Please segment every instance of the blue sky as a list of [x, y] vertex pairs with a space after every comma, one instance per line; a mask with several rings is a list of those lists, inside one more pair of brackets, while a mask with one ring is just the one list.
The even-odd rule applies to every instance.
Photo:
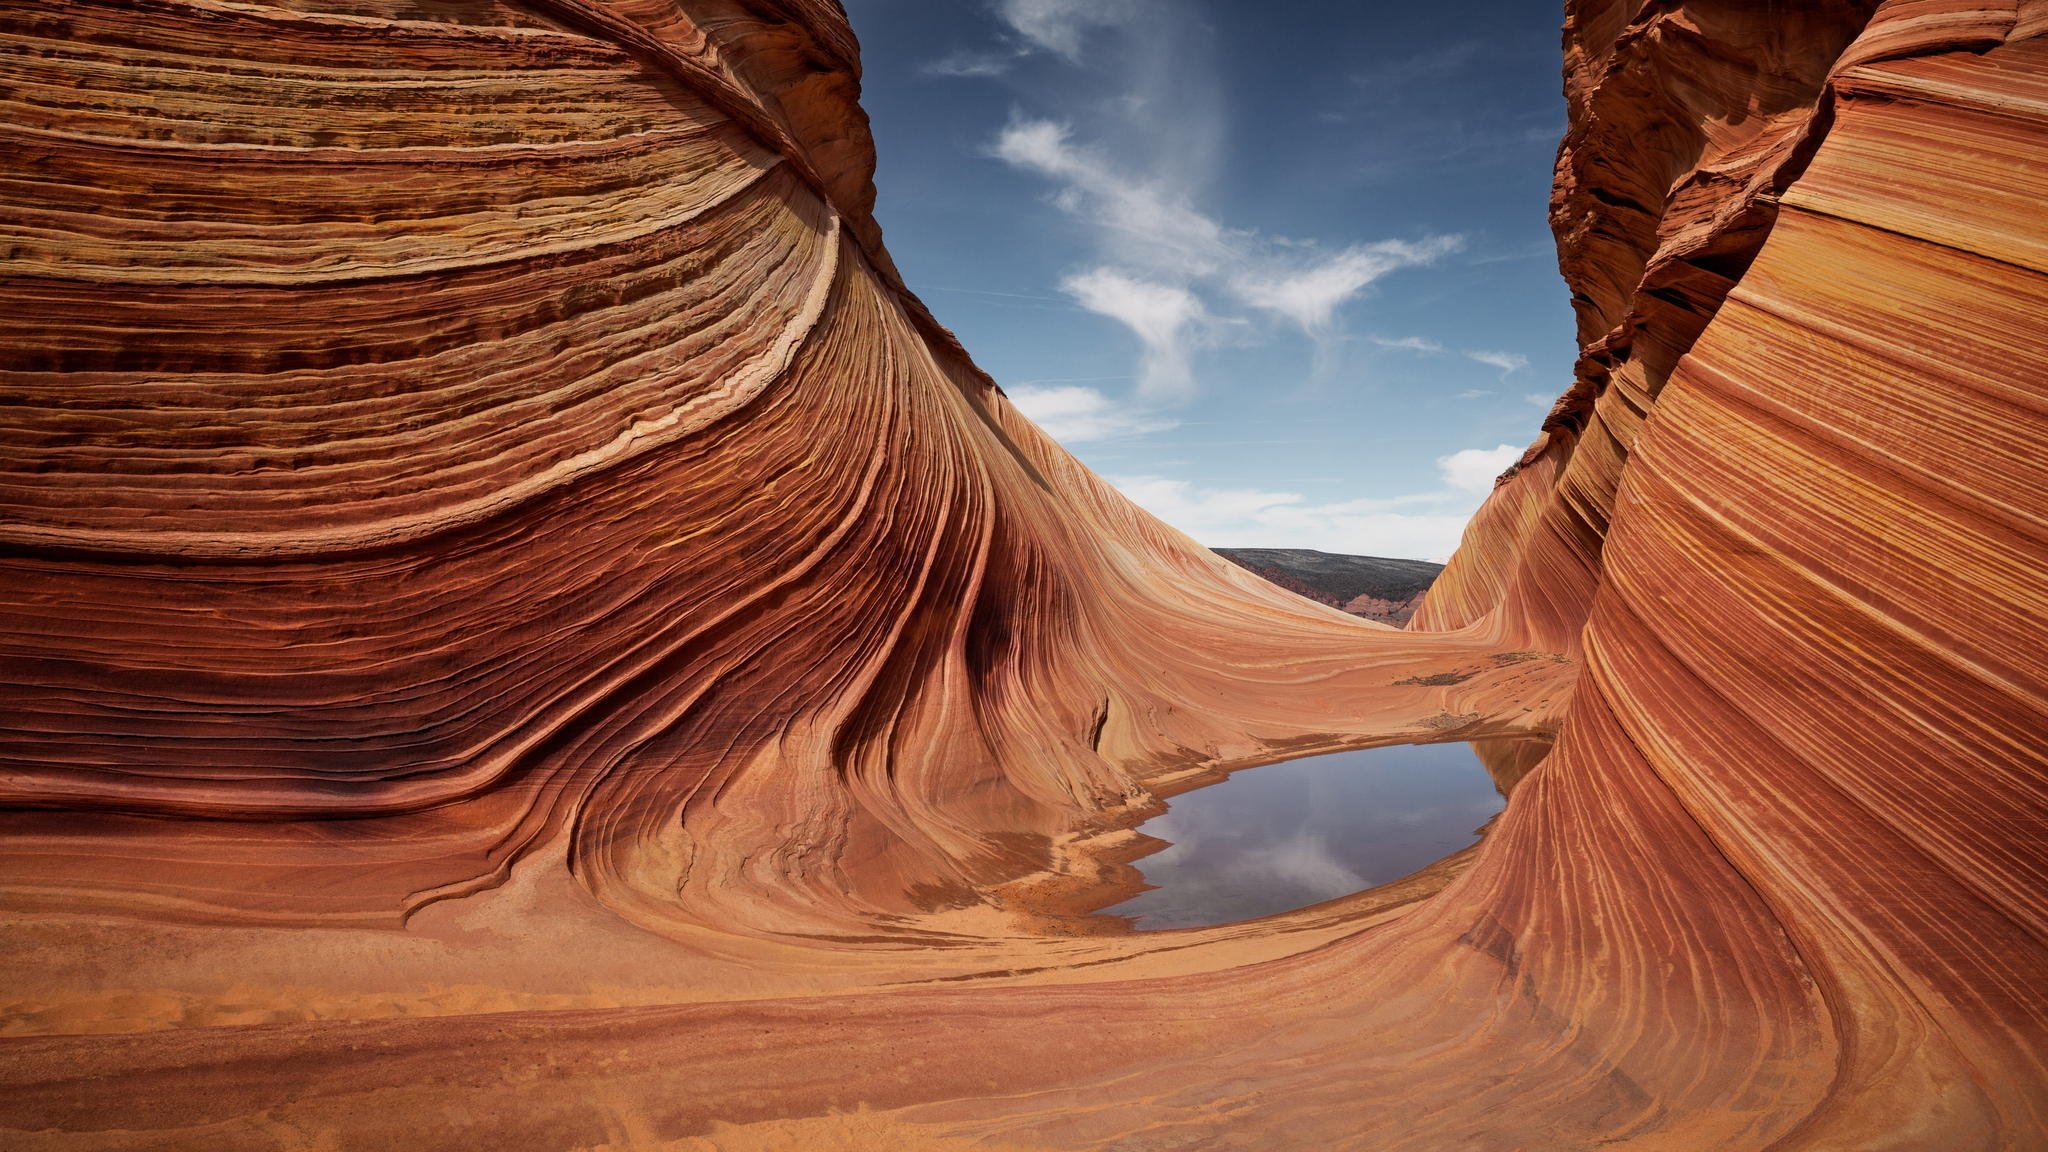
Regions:
[[877, 217], [906, 280], [1028, 414], [1140, 503], [1210, 546], [1263, 546], [1444, 559], [1496, 474], [1530, 439], [1571, 370], [1573, 321], [1545, 218], [1554, 152], [1563, 128], [1557, 7], [1510, 0], [1441, 0], [1429, 5], [1309, 0], [845, 0], [864, 51], [864, 94], [879, 152]]

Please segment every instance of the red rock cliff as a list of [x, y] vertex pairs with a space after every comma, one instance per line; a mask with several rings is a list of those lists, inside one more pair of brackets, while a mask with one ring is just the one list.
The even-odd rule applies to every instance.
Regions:
[[[2048, 125], [2048, 10], [2037, 4], [1571, 4], [1564, 37], [1571, 116], [1552, 207], [1583, 346], [1576, 379], [1405, 633], [1350, 620], [1263, 585], [1133, 508], [1024, 422], [900, 283], [880, 243], [851, 32], [822, 0], [309, 0], [287, 4], [0, 3], [5, 74], [0, 374], [0, 740], [1, 1130], [22, 1147], [364, 1147], [2038, 1147], [2048, 1120], [2048, 656], [2047, 233], [2039, 213]], [[1149, 936], [1102, 935], [1070, 912], [1130, 847], [1116, 830], [1209, 769], [1374, 740], [1556, 736], [1544, 761], [1486, 744], [1511, 801], [1483, 848], [1388, 889], [1249, 925]]]

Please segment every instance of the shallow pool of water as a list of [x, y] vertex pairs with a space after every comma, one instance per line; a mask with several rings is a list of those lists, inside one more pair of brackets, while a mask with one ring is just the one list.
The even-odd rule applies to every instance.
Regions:
[[1240, 771], [1219, 783], [1172, 798], [1167, 811], [1138, 829], [1172, 845], [1135, 863], [1154, 889], [1102, 911], [1131, 918], [1139, 930], [1213, 925], [1282, 912], [1328, 900], [1401, 878], [1475, 842], [1480, 828], [1503, 808], [1504, 798], [1470, 744], [1455, 743], [1393, 746], [1312, 756]]

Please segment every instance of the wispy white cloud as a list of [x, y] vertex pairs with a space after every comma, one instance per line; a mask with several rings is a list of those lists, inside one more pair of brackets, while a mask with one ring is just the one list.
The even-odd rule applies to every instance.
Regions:
[[1100, 268], [1067, 278], [1061, 285], [1082, 307], [1125, 324], [1140, 340], [1144, 349], [1138, 380], [1139, 395], [1156, 400], [1185, 398], [1193, 386], [1186, 350], [1187, 333], [1204, 319], [1205, 310], [1194, 294], [1180, 287], [1133, 278], [1108, 268]]
[[927, 76], [969, 78], [988, 78], [1004, 75], [1023, 54], [1017, 51], [988, 51], [961, 49], [921, 65], [917, 71]]
[[1193, 343], [1216, 339], [1231, 318], [1217, 315], [1203, 298], [1221, 295], [1285, 320], [1319, 340], [1334, 327], [1339, 309], [1393, 270], [1432, 262], [1462, 245], [1460, 236], [1432, 236], [1417, 240], [1386, 240], [1323, 254], [1315, 245], [1228, 227], [1199, 209], [1168, 180], [1127, 171], [1102, 149], [1076, 143], [1068, 125], [1015, 114], [993, 143], [991, 153], [1008, 164], [1056, 182], [1054, 204], [1093, 225], [1109, 263], [1068, 281], [1065, 288], [1087, 308], [1122, 320], [1141, 336], [1147, 352], [1142, 378], [1152, 396], [1187, 395], [1193, 386], [1188, 357]]
[[1418, 336], [1409, 336], [1397, 338], [1374, 337], [1368, 337], [1370, 342], [1384, 348], [1404, 350], [1427, 354], [1440, 354], [1445, 351], [1444, 346], [1439, 342], [1429, 338]]
[[1503, 444], [1491, 449], [1468, 448], [1437, 459], [1437, 463], [1443, 482], [1452, 491], [1483, 496], [1491, 491], [1497, 477], [1520, 458], [1522, 450], [1511, 445]]
[[1177, 426], [1177, 422], [1132, 403], [1115, 401], [1098, 389], [1075, 385], [1043, 386], [1024, 385], [1008, 390], [1011, 404], [1053, 438], [1067, 444], [1120, 438], [1168, 430]]
[[1417, 242], [1390, 240], [1353, 246], [1326, 258], [1314, 259], [1287, 267], [1244, 273], [1230, 279], [1230, 290], [1247, 304], [1283, 316], [1312, 336], [1330, 328], [1336, 309], [1393, 270], [1427, 264], [1463, 246], [1459, 236], [1433, 236]]
[[1499, 369], [1503, 380], [1512, 373], [1527, 367], [1528, 361], [1525, 356], [1511, 352], [1480, 350], [1474, 350], [1463, 353], [1469, 359]]
[[999, 0], [994, 6], [996, 16], [1008, 30], [997, 49], [958, 49], [920, 66], [919, 72], [927, 77], [992, 78], [1008, 74], [1018, 62], [1037, 53], [1050, 53], [1072, 64], [1080, 64], [1088, 32], [1130, 24], [1140, 15], [1144, 0]]
[[1523, 396], [1524, 401], [1531, 406], [1547, 410], [1554, 406], [1558, 398], [1544, 393], [1528, 393]]
[[[1529, 362], [1526, 356], [1511, 351], [1481, 350], [1457, 350], [1456, 354], [1470, 360], [1497, 369], [1503, 382], [1512, 374], [1527, 367]], [[1417, 336], [1389, 338], [1375, 336], [1367, 338], [1370, 342], [1384, 348], [1407, 351], [1430, 356], [1444, 355], [1452, 351], [1433, 339]], [[1493, 391], [1488, 389], [1467, 389], [1456, 394], [1456, 399], [1467, 400], [1493, 395]], [[1544, 399], [1541, 403], [1547, 407], [1550, 400]]]
[[1068, 126], [1047, 120], [1015, 116], [997, 137], [992, 152], [1008, 164], [1059, 182], [1055, 204], [1099, 227], [1105, 250], [1119, 263], [1141, 268], [1153, 274], [1186, 279], [1212, 275], [1232, 259], [1241, 243], [1213, 219], [1195, 209], [1182, 194], [1165, 182], [1121, 171], [1102, 150], [1075, 144]]
[[1464, 262], [1469, 265], [1478, 266], [1535, 259], [1556, 260], [1556, 248], [1553, 241], [1542, 240], [1517, 248], [1487, 252], [1470, 257]]
[[997, 10], [999, 16], [1013, 31], [1031, 45], [1077, 63], [1081, 57], [1086, 32], [1092, 29], [1117, 26], [1133, 20], [1139, 13], [1139, 4], [1134, 0], [1000, 0]]

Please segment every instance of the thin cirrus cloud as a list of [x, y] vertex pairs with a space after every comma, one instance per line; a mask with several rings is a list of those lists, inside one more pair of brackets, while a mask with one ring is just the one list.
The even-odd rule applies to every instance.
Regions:
[[[1460, 350], [1456, 354], [1499, 370], [1503, 382], [1507, 376], [1528, 366], [1528, 358], [1518, 353], [1489, 350]], [[1383, 348], [1413, 352], [1425, 355], [1441, 355], [1451, 351], [1438, 341], [1420, 336], [1392, 338], [1374, 336], [1367, 338], [1370, 342]], [[1460, 398], [1489, 394], [1482, 390], [1461, 394]]]
[[1274, 272], [1250, 273], [1233, 278], [1229, 289], [1243, 302], [1284, 317], [1312, 336], [1330, 329], [1337, 309], [1386, 274], [1402, 268], [1429, 264], [1463, 246], [1461, 236], [1433, 236], [1417, 242], [1390, 240], [1352, 246], [1334, 256]]
[[1370, 342], [1385, 348], [1404, 350], [1427, 354], [1440, 354], [1445, 351], [1444, 346], [1435, 340], [1419, 336], [1408, 336], [1397, 338], [1369, 337]]
[[1470, 516], [1490, 492], [1497, 477], [1518, 460], [1523, 450], [1504, 443], [1493, 448], [1470, 448], [1438, 458], [1439, 488], [1395, 498], [1317, 502], [1290, 491], [1205, 486], [1179, 479], [1154, 475], [1111, 476], [1110, 481], [1135, 503], [1210, 546], [1300, 547], [1330, 551], [1446, 560], [1456, 548]]
[[1014, 116], [993, 142], [991, 154], [1009, 165], [1051, 179], [1059, 185], [1054, 204], [1096, 226], [1099, 241], [1112, 260], [1142, 270], [1140, 274], [1181, 279], [1216, 276], [1241, 246], [1219, 223], [1193, 208], [1183, 195], [1157, 181], [1132, 176], [1118, 170], [1102, 150], [1073, 143], [1069, 127], [1049, 120]]
[[1500, 371], [1502, 380], [1512, 373], [1527, 367], [1528, 361], [1525, 356], [1508, 352], [1477, 350], [1463, 353], [1467, 358], [1479, 363], [1488, 365]]
[[1127, 23], [1138, 15], [1139, 7], [1135, 0], [1002, 0], [997, 9], [999, 17], [1017, 34], [1034, 47], [1051, 52], [1071, 62], [1078, 62], [1082, 53], [1085, 33], [1092, 28], [1111, 27]]
[[1139, 15], [1139, 0], [999, 0], [994, 12], [1010, 33], [1007, 44], [996, 50], [960, 49], [923, 65], [919, 71], [930, 77], [988, 78], [1006, 75], [1017, 62], [1036, 53], [1049, 53], [1071, 64], [1080, 64], [1088, 31], [1127, 24]]
[[925, 76], [967, 78], [990, 78], [1004, 75], [1018, 58], [1025, 54], [1016, 50], [1000, 51], [986, 51], [960, 49], [919, 66], [919, 72]]
[[1397, 269], [1429, 264], [1463, 246], [1463, 238], [1451, 235], [1353, 245], [1332, 254], [1317, 253], [1311, 245], [1265, 240], [1254, 232], [1229, 228], [1199, 210], [1165, 181], [1123, 171], [1100, 149], [1078, 144], [1065, 124], [1018, 115], [1001, 131], [990, 150], [998, 160], [1056, 182], [1055, 205], [1092, 225], [1109, 263], [1067, 278], [1062, 287], [1084, 308], [1123, 322], [1144, 344], [1140, 394], [1151, 400], [1187, 398], [1194, 389], [1189, 352], [1214, 331], [1213, 312], [1198, 293], [1220, 294], [1289, 322], [1306, 334], [1318, 338], [1332, 330], [1339, 308]]
[[[1465, 358], [1498, 369], [1503, 384], [1511, 374], [1527, 367], [1528, 359], [1520, 354], [1487, 350], [1463, 350], [1455, 353]], [[1394, 338], [1371, 336], [1368, 341], [1380, 347], [1431, 356], [1445, 355], [1452, 351], [1437, 341], [1422, 336], [1409, 336]], [[1472, 388], [1455, 393], [1454, 399], [1465, 401], [1481, 399], [1497, 394], [1492, 389]], [[1521, 397], [1527, 404], [1547, 410], [1554, 404], [1554, 397], [1538, 393], [1526, 393]]]

